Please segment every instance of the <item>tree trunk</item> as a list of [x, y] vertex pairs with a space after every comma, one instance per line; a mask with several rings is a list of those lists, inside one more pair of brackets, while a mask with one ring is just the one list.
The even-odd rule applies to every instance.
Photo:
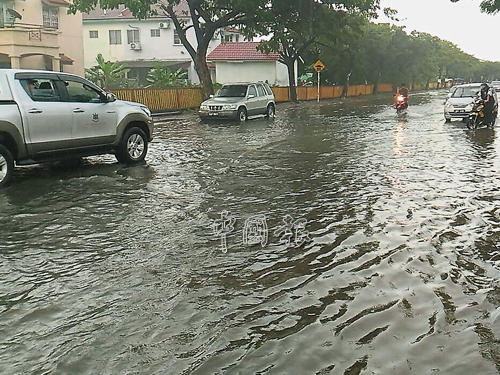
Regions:
[[346, 81], [344, 86], [343, 91], [340, 97], [342, 98], [346, 98], [348, 93], [349, 84], [350, 78], [350, 76], [352, 72], [349, 72], [346, 77]]
[[214, 94], [214, 90], [212, 81], [209, 69], [206, 62], [205, 55], [198, 52], [195, 60], [194, 61], [196, 71], [199, 77], [202, 91], [203, 100], [209, 99], [210, 95]]
[[378, 92], [378, 87], [381, 74], [380, 70], [376, 76], [375, 82], [374, 83], [373, 94], [377, 94]]
[[284, 62], [287, 67], [288, 72], [289, 88], [289, 93], [290, 101], [295, 103], [298, 102], [295, 83], [295, 79], [294, 62], [292, 59], [288, 59]]

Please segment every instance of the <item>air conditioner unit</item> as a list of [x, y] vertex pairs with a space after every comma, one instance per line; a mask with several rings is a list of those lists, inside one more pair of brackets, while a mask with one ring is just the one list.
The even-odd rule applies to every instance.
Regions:
[[130, 49], [133, 50], [140, 50], [142, 49], [141, 46], [140, 42], [132, 42], [134, 43], [130, 43]]
[[170, 29], [171, 26], [169, 21], [165, 21], [167, 22], [160, 22], [159, 24], [159, 28], [162, 29]]

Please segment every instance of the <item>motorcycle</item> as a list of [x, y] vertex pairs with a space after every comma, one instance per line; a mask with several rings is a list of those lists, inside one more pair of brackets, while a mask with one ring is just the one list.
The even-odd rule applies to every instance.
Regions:
[[402, 95], [398, 95], [397, 94], [396, 99], [395, 107], [398, 113], [408, 108], [408, 98]]
[[473, 103], [473, 106], [471, 111], [466, 119], [466, 124], [469, 129], [476, 129], [484, 125], [488, 126], [489, 124], [485, 123], [484, 104], [483, 100], [479, 97], [476, 97]]

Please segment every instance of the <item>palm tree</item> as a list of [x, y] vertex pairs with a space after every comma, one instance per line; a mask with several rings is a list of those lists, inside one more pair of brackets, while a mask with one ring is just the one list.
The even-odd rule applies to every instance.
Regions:
[[98, 53], [96, 60], [98, 65], [94, 66], [95, 67], [89, 69], [85, 69], [86, 77], [91, 81], [103, 88], [106, 89], [111, 86], [121, 86], [125, 83], [126, 79], [126, 73], [131, 70], [127, 68], [121, 63], [117, 62], [105, 61], [102, 54]]

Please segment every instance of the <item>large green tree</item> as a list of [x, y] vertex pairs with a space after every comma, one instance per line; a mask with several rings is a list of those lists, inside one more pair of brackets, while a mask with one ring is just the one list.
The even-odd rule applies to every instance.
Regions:
[[253, 24], [248, 24], [246, 29], [256, 34], [269, 35], [270, 39], [262, 42], [259, 48], [266, 52], [278, 52], [280, 56], [280, 62], [286, 65], [288, 72], [291, 102], [297, 100], [295, 85], [295, 64], [300, 57], [321, 38], [326, 39], [336, 39], [348, 29], [352, 28], [353, 19], [374, 17], [379, 7], [379, 0], [274, 0], [269, 2], [266, 12], [261, 12]]
[[[489, 14], [495, 14], [499, 12], [500, 10], [500, 0], [485, 0], [481, 1], [480, 6], [481, 11], [482, 11]], [[449, 0], [454, 3], [455, 3], [461, 0]]]
[[[200, 79], [203, 95], [206, 99], [214, 92], [213, 85], [207, 63], [206, 58], [210, 42], [217, 31], [226, 27], [242, 25], [254, 21], [266, 8], [268, 0], [181, 0], [188, 5], [189, 13], [180, 11], [177, 7], [181, 2], [180, 0], [74, 0], [70, 8], [70, 12], [80, 11], [89, 12], [99, 3], [101, 8], [106, 9], [116, 8], [119, 4], [123, 4], [129, 8], [136, 17], [143, 19], [153, 14], [161, 13], [169, 16], [172, 20], [181, 41], [193, 60], [196, 71]], [[196, 43], [191, 43], [187, 34], [190, 29], [194, 30]]]

